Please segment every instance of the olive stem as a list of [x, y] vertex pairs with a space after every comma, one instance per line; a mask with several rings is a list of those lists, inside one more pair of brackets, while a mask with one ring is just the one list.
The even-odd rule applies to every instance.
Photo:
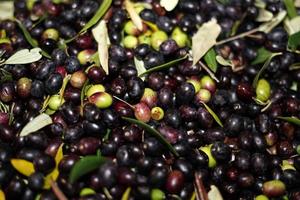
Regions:
[[245, 32], [235, 36], [231, 37], [228, 38], [220, 41], [215, 44], [217, 46], [231, 41], [245, 37], [259, 31], [259, 28], [254, 28], [256, 29], [253, 29], [249, 31]]
[[38, 112], [43, 113], [45, 111], [49, 103], [50, 96], [48, 95], [45, 100], [44, 99], [43, 105], [40, 111]]
[[53, 180], [50, 180], [50, 184], [53, 191], [56, 196], [59, 200], [68, 200], [67, 198], [57, 185]]
[[208, 196], [207, 192], [203, 184], [201, 177], [196, 173], [195, 174], [195, 185], [196, 195], [198, 200], [209, 200], [208, 197]]
[[211, 72], [211, 71], [203, 62], [199, 61], [199, 63], [201, 66], [211, 77], [212, 78], [218, 83], [219, 83], [219, 81], [216, 76], [215, 76], [213, 72]]
[[134, 106], [122, 99], [116, 96], [114, 96], [112, 97], [124, 103], [130, 107], [134, 110], [136, 108]]
[[12, 105], [10, 109], [9, 118], [9, 125], [11, 125], [14, 120], [13, 110], [15, 105], [15, 103], [12, 103]]
[[63, 98], [64, 92], [68, 83], [71, 78], [71, 75], [68, 75], [64, 78], [62, 88], [60, 89], [59, 93], [61, 100]]

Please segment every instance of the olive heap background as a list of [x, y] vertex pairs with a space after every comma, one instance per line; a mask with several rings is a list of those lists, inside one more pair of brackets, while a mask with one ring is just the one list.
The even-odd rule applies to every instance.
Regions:
[[[120, 0], [114, 0], [106, 17], [110, 42], [109, 53], [109, 76], [99, 65], [92, 66], [91, 57], [97, 52], [97, 43], [89, 30], [66, 45], [68, 50], [63, 50], [59, 42], [61, 38], [68, 39], [74, 37], [99, 8], [101, 0], [39, 1], [16, 0], [14, 4], [16, 18], [28, 29], [31, 36], [38, 42], [38, 46], [52, 56], [27, 65], [3, 65], [3, 69], [12, 76], [6, 80], [1, 76], [0, 89], [1, 105], [7, 106], [11, 112], [5, 112], [1, 106], [0, 119], [0, 194], [9, 200], [28, 199], [52, 200], [60, 198], [51, 188], [43, 189], [45, 177], [57, 167], [59, 175], [55, 181], [58, 187], [68, 199], [94, 200], [109, 199], [131, 199], [142, 200], [179, 199], [186, 200], [195, 199], [195, 193], [199, 188], [194, 186], [195, 174], [199, 176], [208, 193], [211, 185], [216, 185], [225, 200], [252, 200], [281, 199], [300, 200], [300, 128], [296, 125], [277, 118], [279, 116], [300, 117], [300, 95], [295, 86], [300, 86], [300, 70], [289, 70], [290, 65], [300, 62], [300, 55], [286, 50], [288, 35], [281, 23], [269, 33], [257, 32], [250, 37], [245, 37], [214, 47], [217, 54], [232, 61], [234, 68], [219, 65], [215, 75], [219, 82], [210, 77], [200, 64], [195, 65], [187, 58], [167, 69], [146, 74], [145, 79], [139, 78], [134, 59], [142, 60], [147, 70], [189, 54], [191, 37], [203, 23], [215, 17], [223, 30], [218, 40], [229, 37], [233, 26], [237, 20], [243, 19], [237, 30], [237, 34], [252, 30], [261, 24], [255, 21], [259, 11], [252, 0], [231, 0], [227, 6], [213, 0], [180, 0], [173, 12], [167, 12], [160, 6], [159, 1], [147, 0], [153, 9], [143, 8], [143, 4], [137, 4], [136, 8], [145, 23], [143, 31], [139, 31], [129, 17]], [[0, 44], [0, 50], [6, 59], [19, 49], [32, 49], [15, 21], [0, 21], [1, 39], [5, 33], [10, 42]], [[71, 183], [69, 177], [73, 166], [83, 157], [99, 154], [107, 160], [96, 169]], [[273, 58], [262, 75], [256, 88], [251, 87], [253, 80], [263, 64], [251, 65], [261, 47], [273, 52], [283, 53]], [[24, 137], [18, 135], [27, 123], [39, 115], [41, 111], [49, 114], [53, 120], [52, 124]], [[146, 123], [160, 132], [178, 153], [178, 158], [159, 140], [137, 125], [128, 123], [123, 117], [135, 118]], [[274, 14], [286, 9], [282, 1], [266, 0], [266, 9]], [[203, 101], [213, 110], [223, 123], [222, 128], [204, 105]], [[63, 151], [63, 158], [56, 164], [55, 157], [61, 146]], [[263, 102], [273, 102], [267, 107], [254, 101], [254, 97]], [[28, 169], [24, 159], [32, 164], [35, 169]], [[70, 75], [68, 84], [63, 86], [64, 78]], [[87, 88], [83, 102], [81, 92]], [[26, 177], [23, 171], [33, 172]], [[129, 191], [129, 197], [123, 194]], [[13, 166], [13, 161], [20, 161]]]

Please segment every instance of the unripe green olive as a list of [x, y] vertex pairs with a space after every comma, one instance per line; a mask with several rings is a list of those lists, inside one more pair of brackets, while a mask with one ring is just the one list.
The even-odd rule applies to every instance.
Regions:
[[263, 102], [266, 102], [269, 98], [270, 97], [271, 89], [270, 85], [268, 81], [264, 79], [260, 79], [257, 84], [256, 89], [256, 98], [259, 100]]
[[93, 189], [89, 188], [83, 188], [80, 192], [80, 196], [84, 196], [96, 194], [96, 193]]
[[150, 88], [145, 88], [142, 98], [141, 97], [140, 101], [146, 103], [150, 108], [154, 107], [157, 103], [157, 92], [153, 90]]
[[129, 21], [125, 24], [124, 29], [125, 33], [127, 33], [129, 35], [137, 36], [140, 32], [137, 27], [136, 27], [132, 21]]
[[87, 78], [86, 74], [84, 72], [80, 71], [78, 71], [74, 72], [71, 76], [70, 83], [74, 88], [80, 88], [78, 89], [82, 88]]
[[59, 109], [60, 107], [64, 102], [63, 96], [62, 98], [60, 95], [52, 95], [49, 100], [49, 102], [48, 106], [50, 109], [55, 111]]
[[47, 29], [43, 32], [42, 37], [44, 40], [47, 39], [51, 39], [57, 41], [59, 38], [59, 33], [56, 29], [52, 28], [49, 28]]
[[267, 196], [263, 195], [259, 195], [257, 196], [256, 196], [255, 200], [269, 200], [269, 198]]
[[111, 106], [113, 101], [112, 97], [109, 93], [103, 92], [99, 92], [94, 94], [88, 98], [89, 102], [90, 102], [96, 105], [98, 108], [103, 109], [107, 108]]
[[282, 163], [281, 168], [283, 171], [286, 170], [296, 170], [294, 166], [291, 164], [290, 164], [288, 160], [283, 160]]
[[209, 90], [212, 93], [214, 93], [216, 89], [216, 84], [212, 78], [210, 76], [206, 75], [202, 77], [200, 81], [201, 87], [202, 88]]
[[160, 107], [153, 107], [151, 110], [151, 118], [157, 121], [161, 120], [162, 118], [163, 120], [164, 114], [164, 110]]
[[165, 32], [161, 31], [157, 31], [153, 33], [151, 37], [151, 45], [155, 50], [159, 50], [160, 45], [166, 40], [168, 39], [168, 35]]
[[80, 51], [77, 56], [77, 58], [79, 61], [81, 65], [85, 65], [90, 61], [91, 57], [95, 52], [95, 50], [90, 49], [87, 49]]
[[285, 193], [286, 189], [285, 185], [282, 181], [278, 180], [270, 180], [272, 181], [268, 181], [263, 184], [263, 194], [267, 196], [268, 197], [277, 197], [281, 196]]
[[138, 40], [135, 36], [129, 35], [128, 35], [124, 37], [123, 42], [124, 47], [127, 48], [131, 49], [136, 48], [138, 44]]
[[186, 46], [188, 39], [188, 38], [187, 34], [182, 31], [179, 27], [176, 27], [173, 31], [171, 35], [171, 38], [176, 41], [177, 45], [181, 48]]
[[146, 32], [138, 37], [138, 40], [139, 44], [146, 44], [151, 45], [151, 39], [152, 31], [148, 30]]
[[201, 88], [201, 85], [199, 80], [195, 79], [191, 79], [193, 78], [189, 79], [188, 78], [187, 82], [192, 84], [194, 86], [195, 92], [196, 93], [198, 93]]
[[88, 97], [89, 97], [96, 93], [101, 92], [105, 92], [105, 87], [101, 84], [95, 84], [97, 85], [93, 85], [87, 90], [86, 95]]
[[217, 163], [211, 152], [212, 143], [211, 145], [200, 147], [200, 151], [201, 150], [208, 156], [209, 160], [208, 166], [209, 168], [213, 168], [215, 167]]
[[162, 190], [158, 189], [152, 189], [151, 192], [151, 200], [164, 200], [165, 198], [165, 194]]

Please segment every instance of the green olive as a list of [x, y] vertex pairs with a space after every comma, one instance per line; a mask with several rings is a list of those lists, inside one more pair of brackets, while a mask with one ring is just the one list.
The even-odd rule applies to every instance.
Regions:
[[271, 89], [270, 85], [268, 81], [264, 79], [260, 79], [258, 82], [256, 89], [256, 98], [261, 101], [264, 102], [265, 102], [269, 99], [271, 91]]
[[103, 109], [107, 108], [111, 106], [113, 101], [112, 97], [109, 93], [103, 92], [99, 92], [94, 94], [88, 98], [89, 102], [90, 102], [96, 105], [98, 108]]
[[125, 24], [124, 29], [125, 33], [129, 34], [127, 35], [131, 35], [135, 36], [139, 34], [139, 30], [138, 29], [134, 24], [132, 21], [129, 21]]
[[267, 196], [268, 197], [277, 197], [282, 196], [285, 192], [286, 191], [286, 187], [284, 183], [282, 181], [278, 180], [270, 180], [272, 181], [268, 181], [263, 184], [263, 194]]
[[257, 196], [256, 196], [255, 200], [269, 200], [269, 198], [267, 196], [263, 195], [259, 195]]
[[83, 188], [80, 192], [80, 196], [84, 196], [96, 194], [96, 193], [93, 189], [89, 188]]
[[93, 85], [87, 90], [86, 95], [88, 97], [89, 97], [96, 93], [101, 92], [105, 92], [105, 87], [101, 84], [95, 84], [97, 85]]
[[129, 35], [128, 35], [124, 37], [123, 42], [124, 47], [127, 48], [131, 49], [136, 48], [138, 44], [138, 40], [135, 36]]
[[57, 41], [59, 38], [59, 33], [56, 29], [52, 28], [49, 28], [47, 29], [43, 32], [42, 37], [44, 39], [51, 39]]
[[59, 109], [60, 106], [64, 103], [64, 99], [59, 95], [52, 95], [49, 100], [49, 102], [48, 106], [50, 109], [55, 111]]
[[166, 40], [168, 39], [168, 35], [165, 32], [161, 31], [156, 31], [152, 34], [151, 39], [151, 45], [155, 50], [159, 50], [160, 45]]
[[80, 51], [77, 56], [77, 58], [79, 61], [81, 65], [85, 65], [90, 62], [91, 58], [95, 53], [95, 50], [90, 49], [87, 49]]
[[151, 200], [164, 200], [165, 198], [165, 194], [162, 190], [158, 189], [152, 189], [151, 192]]
[[138, 40], [140, 44], [146, 44], [151, 45], [151, 39], [152, 31], [148, 30], [147, 31], [138, 37]]
[[201, 88], [201, 85], [199, 80], [195, 79], [191, 79], [187, 80], [187, 82], [192, 84], [194, 86], [195, 92], [196, 93], [198, 93]]
[[157, 121], [161, 120], [162, 118], [163, 120], [164, 114], [164, 110], [160, 107], [153, 107], [151, 110], [151, 118]]
[[188, 37], [186, 33], [185, 33], [178, 27], [176, 27], [173, 31], [171, 35], [171, 38], [176, 41], [177, 44], [180, 48], [185, 47], [188, 41]]

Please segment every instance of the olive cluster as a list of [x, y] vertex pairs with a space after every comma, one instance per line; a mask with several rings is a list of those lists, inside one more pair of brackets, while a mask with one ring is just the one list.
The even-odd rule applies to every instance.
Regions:
[[[0, 187], [8, 200], [20, 199], [25, 200], [37, 199], [50, 200], [58, 198], [56, 191], [44, 187], [47, 175], [57, 169], [60, 175], [54, 181], [67, 198], [85, 200], [120, 199], [130, 187], [129, 199], [149, 199], [153, 200], [174, 199], [195, 199], [195, 174], [200, 177], [208, 192], [213, 184], [219, 189], [224, 199], [256, 200], [275, 199], [287, 199], [296, 200], [300, 198], [300, 128], [295, 124], [281, 120], [281, 116], [300, 117], [300, 98], [298, 90], [300, 81], [300, 69], [290, 70], [289, 66], [300, 62], [299, 54], [286, 50], [288, 34], [281, 23], [269, 33], [259, 32], [215, 47], [217, 54], [232, 61], [232, 67], [220, 65], [213, 76], [208, 75], [200, 63], [194, 65], [189, 57], [191, 38], [200, 25], [215, 17], [222, 28], [220, 39], [229, 37], [237, 20], [243, 19], [236, 31], [237, 34], [253, 30], [260, 24], [255, 20], [259, 12], [254, 0], [232, 0], [225, 5], [215, 0], [180, 0], [174, 11], [168, 12], [156, 0], [134, 1], [136, 11], [144, 23], [141, 31], [128, 14], [121, 0], [114, 0], [104, 17], [107, 22], [109, 40], [108, 73], [100, 66], [92, 63], [97, 50], [97, 43], [90, 30], [82, 34], [76, 35], [96, 13], [102, 2], [97, 0], [28, 1], [20, 0], [14, 2], [15, 16], [25, 27], [35, 41], [50, 57], [28, 64], [6, 65], [1, 68], [12, 76], [6, 80], [0, 78]], [[31, 47], [15, 21], [0, 21], [0, 39], [4, 31], [10, 42], [0, 44], [2, 58], [7, 58], [18, 50]], [[68, 180], [75, 164], [83, 157], [97, 154], [106, 158], [106, 162], [73, 183]], [[53, 123], [24, 137], [19, 136], [22, 128], [41, 113], [51, 116]], [[261, 68], [261, 64], [251, 64], [259, 55], [258, 49], [263, 48], [273, 53], [282, 53], [272, 59], [255, 85], [251, 84]], [[137, 125], [128, 123], [123, 117], [134, 118], [155, 128], [175, 150], [179, 156], [174, 155], [161, 141]], [[178, 58], [186, 58], [166, 69], [152, 72], [141, 77], [135, 64], [142, 61], [147, 71]], [[266, 9], [275, 15], [282, 10], [286, 9], [282, 1], [266, 0]], [[24, 160], [33, 164], [33, 172], [26, 176], [13, 166], [12, 159], [21, 159], [20, 168], [27, 170]], [[58, 150], [63, 143], [63, 156], [58, 164], [55, 158]], [[71, 38], [76, 38], [67, 44], [63, 42]]]

